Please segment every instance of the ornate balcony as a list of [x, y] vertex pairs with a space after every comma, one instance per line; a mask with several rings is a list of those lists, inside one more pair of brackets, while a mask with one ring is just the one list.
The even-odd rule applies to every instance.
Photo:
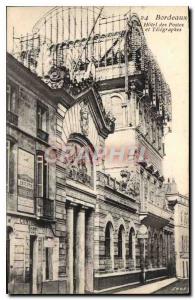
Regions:
[[98, 171], [97, 174], [97, 179], [100, 185], [103, 185], [108, 187], [121, 193], [126, 195], [135, 200], [135, 198], [138, 194], [138, 192], [135, 187], [135, 186], [137, 182], [133, 181], [133, 179], [130, 183], [132, 184], [129, 184], [129, 178], [126, 179], [127, 176], [122, 173], [124, 171], [121, 171], [122, 175], [121, 174], [122, 179], [121, 181], [117, 180], [109, 175]]
[[117, 180], [109, 175], [98, 171], [96, 177], [97, 181], [97, 188], [101, 188], [101, 186], [104, 190], [105, 197], [108, 202], [112, 202], [116, 206], [130, 209], [132, 211], [136, 212], [138, 209], [138, 204], [136, 196], [134, 192], [131, 188], [127, 187], [124, 186], [122, 181]]
[[18, 126], [18, 116], [14, 113], [10, 111], [7, 111], [7, 122], [16, 126]]
[[38, 218], [53, 221], [54, 219], [54, 200], [52, 200], [45, 198], [36, 198], [36, 214]]
[[48, 138], [49, 134], [41, 129], [38, 128], [37, 131], [37, 137], [42, 140], [48, 143]]
[[140, 212], [140, 216], [142, 223], [146, 225], [155, 224], [155, 226], [160, 228], [166, 225], [170, 222], [172, 214], [169, 210], [162, 207], [160, 207], [149, 201], [147, 202], [141, 203]]

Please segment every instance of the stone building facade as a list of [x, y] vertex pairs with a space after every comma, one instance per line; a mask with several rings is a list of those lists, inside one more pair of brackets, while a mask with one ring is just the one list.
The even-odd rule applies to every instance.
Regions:
[[185, 279], [189, 278], [190, 269], [189, 266], [189, 251], [190, 247], [189, 246], [189, 199], [187, 196], [181, 195], [178, 191], [176, 183], [175, 184], [174, 179], [171, 183], [170, 180], [167, 184], [167, 194], [166, 196], [169, 202], [169, 206], [174, 206], [174, 219], [175, 241], [175, 249], [176, 271], [176, 276], [181, 279]]
[[[162, 165], [164, 153], [163, 137], [166, 126], [170, 119], [170, 91], [155, 61], [145, 43], [143, 32], [138, 17], [133, 15], [129, 21], [129, 27], [125, 36], [123, 30], [120, 37], [126, 42], [124, 46], [120, 40], [120, 47], [127, 47], [119, 51], [116, 41], [111, 51], [107, 52], [98, 66], [92, 61], [86, 77], [81, 64], [79, 64], [75, 80], [71, 79], [70, 70], [63, 65], [56, 47], [56, 61], [47, 74], [41, 77], [35, 71], [34, 57], [29, 58], [29, 49], [22, 52], [20, 56], [7, 54], [7, 279], [8, 293], [13, 294], [23, 294], [108, 293], [117, 288], [162, 278], [174, 275], [174, 229], [173, 210], [166, 199]], [[127, 155], [122, 159], [118, 159], [122, 153], [127, 151]], [[99, 151], [104, 153], [99, 160]]]

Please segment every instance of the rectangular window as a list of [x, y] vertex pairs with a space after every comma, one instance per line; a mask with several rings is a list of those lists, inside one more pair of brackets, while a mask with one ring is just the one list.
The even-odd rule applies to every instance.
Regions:
[[9, 193], [13, 193], [14, 191], [14, 167], [15, 169], [14, 162], [13, 144], [11, 141], [7, 140], [6, 143], [6, 176], [7, 192]]
[[7, 110], [10, 111], [11, 107], [11, 86], [9, 85], [7, 85], [6, 90], [6, 94], [7, 106]]
[[44, 106], [38, 104], [37, 111], [37, 128], [45, 132], [47, 132], [47, 119], [48, 111], [46, 107], [42, 107]]
[[18, 91], [17, 86], [12, 85], [8, 84], [7, 83], [6, 92], [7, 109], [7, 110], [13, 113], [17, 114], [17, 105]]
[[7, 188], [7, 192], [9, 192], [10, 178], [10, 169], [9, 171], [10, 167], [10, 141], [8, 141], [10, 140], [6, 141], [6, 180]]
[[48, 280], [52, 280], [53, 278], [53, 267], [52, 260], [53, 252], [53, 248], [49, 247], [47, 247], [45, 248], [46, 254], [45, 252], [46, 256], [45, 269], [45, 279]]
[[37, 157], [37, 196], [40, 197], [48, 198], [48, 164], [44, 159], [44, 154], [38, 154]]

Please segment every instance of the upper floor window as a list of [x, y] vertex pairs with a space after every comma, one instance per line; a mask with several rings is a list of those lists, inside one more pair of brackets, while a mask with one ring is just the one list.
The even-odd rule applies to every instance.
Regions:
[[37, 134], [39, 138], [47, 142], [48, 142], [48, 132], [47, 134], [48, 128], [48, 108], [42, 104], [38, 103], [37, 108]]
[[37, 112], [37, 125], [38, 129], [40, 129], [46, 132], [47, 132], [47, 119], [48, 111], [46, 107], [39, 104], [38, 103]]
[[13, 150], [14, 144], [9, 140], [7, 140], [6, 143], [6, 178], [7, 188], [7, 192], [12, 193], [13, 193], [14, 183], [14, 157]]
[[17, 86], [9, 84], [8, 83], [6, 89], [6, 93], [7, 111], [7, 122], [11, 123], [12, 124], [17, 126], [18, 124], [18, 118], [17, 114], [18, 106], [18, 90]]
[[38, 197], [42, 197], [47, 198], [48, 196], [48, 164], [45, 160], [44, 157], [44, 153], [40, 152], [38, 152], [37, 155], [37, 195]]
[[13, 85], [8, 84], [6, 90], [7, 107], [7, 110], [12, 112], [16, 114], [17, 112], [17, 100], [18, 94], [17, 87]]

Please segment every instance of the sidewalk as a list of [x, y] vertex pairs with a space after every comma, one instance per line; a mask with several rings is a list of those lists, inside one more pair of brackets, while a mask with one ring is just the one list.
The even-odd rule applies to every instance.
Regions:
[[168, 278], [170, 279], [166, 279], [159, 281], [147, 284], [134, 288], [133, 288], [126, 290], [114, 293], [117, 294], [151, 294], [160, 289], [178, 280], [175, 278]]

